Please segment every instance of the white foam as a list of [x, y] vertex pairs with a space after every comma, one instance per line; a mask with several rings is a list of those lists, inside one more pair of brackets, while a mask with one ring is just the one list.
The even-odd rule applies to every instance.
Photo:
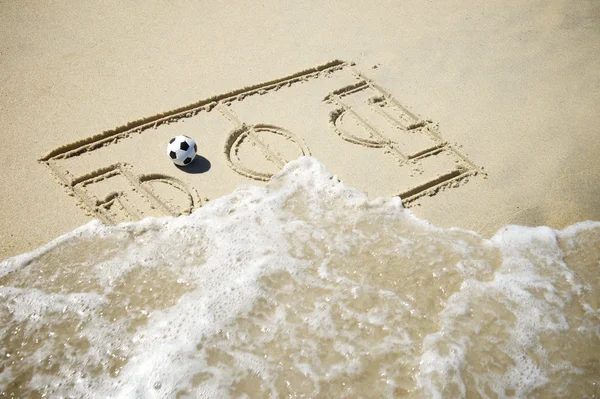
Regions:
[[[3, 338], [25, 329], [28, 337], [15, 338], [14, 344], [23, 343], [20, 362], [6, 364], [0, 375], [2, 392], [29, 366], [37, 370], [30, 378], [20, 377], [24, 392], [35, 390], [54, 396], [119, 397], [227, 397], [260, 390], [275, 397], [303, 393], [309, 396], [397, 396], [400, 392], [429, 397], [465, 397], [470, 393], [527, 396], [538, 389], [558, 384], [554, 351], [569, 351], [560, 345], [560, 336], [580, 334], [583, 343], [597, 324], [598, 309], [584, 301], [582, 307], [581, 331], [571, 329], [566, 310], [583, 296], [582, 283], [564, 261], [559, 238], [575, 249], [579, 233], [600, 229], [600, 223], [585, 222], [556, 233], [553, 229], [506, 226], [490, 240], [457, 229], [441, 230], [405, 211], [399, 198], [369, 201], [364, 194], [345, 187], [314, 158], [303, 158], [291, 163], [264, 188], [248, 186], [212, 202], [188, 216], [147, 220], [110, 227], [93, 222], [35, 251], [0, 262], [0, 296], [5, 304], [0, 313]], [[567, 359], [560, 365], [563, 375], [587, 376]], [[558, 339], [559, 346], [548, 348], [545, 338]], [[94, 253], [80, 257], [78, 247]], [[599, 289], [589, 282], [586, 293]]]

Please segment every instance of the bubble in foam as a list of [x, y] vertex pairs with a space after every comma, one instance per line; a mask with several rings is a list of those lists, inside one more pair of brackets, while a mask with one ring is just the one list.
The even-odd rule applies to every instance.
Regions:
[[345, 187], [315, 159], [303, 158], [289, 164], [265, 187], [245, 187], [210, 203], [188, 217], [143, 220], [111, 227], [93, 222], [33, 252], [0, 262], [0, 338], [2, 342], [0, 381], [1, 394], [103, 397], [221, 397], [260, 396], [351, 397], [592, 396], [599, 369], [598, 317], [600, 306], [597, 263], [600, 258], [600, 223], [585, 222], [559, 232], [546, 228], [505, 227], [489, 241], [467, 231], [438, 229], [403, 209], [399, 198], [369, 201], [364, 194]]

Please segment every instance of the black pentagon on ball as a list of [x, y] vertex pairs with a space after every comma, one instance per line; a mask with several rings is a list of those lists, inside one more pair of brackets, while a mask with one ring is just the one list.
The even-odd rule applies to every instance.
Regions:
[[194, 145], [194, 151], [197, 152], [197, 146], [195, 142]]
[[169, 142], [169, 144], [173, 143], [175, 140], [175, 138], [172, 138]]
[[193, 160], [191, 159], [193, 158], [189, 157], [187, 158], [183, 161], [184, 165], [190, 164], [189, 163]]
[[187, 151], [189, 147], [189, 143], [188, 145], [187, 141], [182, 141], [180, 145], [180, 149], [184, 151]]
[[175, 159], [177, 155], [176, 154], [174, 151], [170, 151], [169, 154], [169, 156], [173, 159]]

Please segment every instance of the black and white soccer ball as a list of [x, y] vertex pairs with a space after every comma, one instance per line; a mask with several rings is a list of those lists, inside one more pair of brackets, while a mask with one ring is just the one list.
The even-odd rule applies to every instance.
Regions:
[[194, 140], [187, 136], [180, 135], [182, 136], [177, 136], [171, 139], [167, 147], [167, 154], [176, 165], [182, 166], [186, 166], [191, 163], [194, 159], [196, 155], [197, 151], [197, 146]]

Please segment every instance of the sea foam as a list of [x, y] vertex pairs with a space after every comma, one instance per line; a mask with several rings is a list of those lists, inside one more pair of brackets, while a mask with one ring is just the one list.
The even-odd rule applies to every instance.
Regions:
[[5, 396], [74, 397], [465, 397], [590, 396], [596, 393], [600, 366], [599, 222], [583, 222], [559, 232], [546, 227], [506, 226], [489, 241], [470, 231], [437, 228], [404, 209], [399, 198], [370, 200], [362, 193], [346, 187], [313, 157], [293, 161], [264, 187], [245, 186], [204, 206], [189, 216], [145, 220], [110, 227], [94, 221], [32, 252], [0, 262], [0, 391]]

